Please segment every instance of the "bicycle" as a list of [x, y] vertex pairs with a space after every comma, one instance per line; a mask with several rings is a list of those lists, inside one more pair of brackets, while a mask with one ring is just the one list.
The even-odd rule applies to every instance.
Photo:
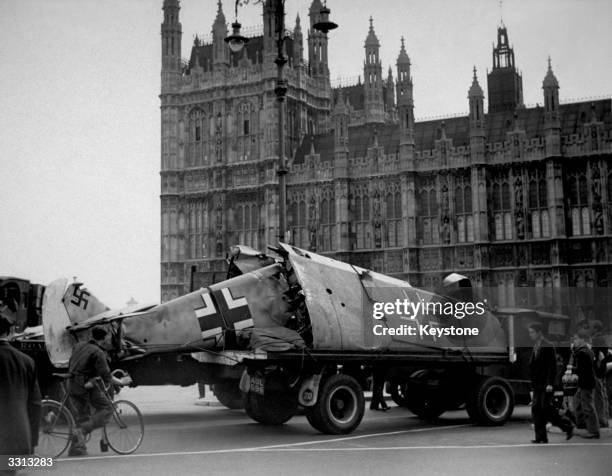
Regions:
[[[141, 443], [144, 435], [144, 424], [142, 415], [136, 405], [127, 400], [115, 400], [111, 385], [107, 388], [99, 377], [93, 380], [93, 384], [97, 386], [110, 404], [112, 409], [112, 414], [109, 420], [102, 428], [101, 450], [106, 452], [109, 447], [119, 454], [130, 454], [137, 450]], [[39, 433], [39, 442], [36, 450], [37, 455], [57, 458], [63, 454], [71, 443], [76, 425], [74, 416], [75, 412], [73, 403], [65, 386], [65, 380], [71, 377], [71, 374], [61, 374], [52, 374], [64, 380], [60, 383], [63, 393], [61, 401], [49, 399], [43, 399], [41, 403], [41, 417]], [[114, 376], [119, 372], [126, 373], [118, 369], [113, 372]]]

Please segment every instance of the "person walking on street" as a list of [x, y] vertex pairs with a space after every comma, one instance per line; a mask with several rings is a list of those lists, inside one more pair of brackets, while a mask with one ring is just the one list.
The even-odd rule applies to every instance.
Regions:
[[556, 354], [553, 344], [544, 338], [541, 324], [534, 323], [529, 326], [529, 335], [534, 344], [529, 364], [531, 383], [533, 393], [532, 406], [532, 416], [534, 424], [535, 438], [531, 443], [548, 443], [546, 426], [549, 421], [566, 433], [566, 440], [572, 439], [574, 426], [568, 418], [561, 416], [553, 405], [554, 385], [557, 373], [557, 361]]
[[370, 405], [371, 410], [379, 410], [385, 411], [390, 410], [388, 406], [383, 395], [384, 386], [385, 382], [385, 374], [384, 369], [382, 369], [374, 366], [372, 374], [372, 397]]
[[594, 321], [592, 326], [593, 332], [591, 336], [592, 344], [592, 349], [595, 360], [595, 375], [594, 404], [600, 428], [606, 428], [609, 426], [608, 399], [606, 380], [606, 370], [607, 364], [610, 360], [609, 349], [602, 332], [603, 327], [600, 321]]
[[[13, 323], [11, 319], [0, 313], [0, 454], [5, 455], [23, 456], [32, 455], [38, 442], [39, 426], [41, 407], [41, 397], [35, 370], [35, 365], [33, 359], [14, 348], [8, 341]], [[0, 470], [0, 474], [14, 474], [14, 471]]]
[[584, 416], [587, 433], [581, 436], [585, 438], [600, 439], [599, 424], [594, 404], [594, 394], [596, 382], [593, 353], [587, 344], [590, 337], [588, 331], [580, 328], [574, 335], [573, 339], [574, 343], [574, 358], [575, 372], [578, 376], [578, 390], [576, 393], [575, 398]]

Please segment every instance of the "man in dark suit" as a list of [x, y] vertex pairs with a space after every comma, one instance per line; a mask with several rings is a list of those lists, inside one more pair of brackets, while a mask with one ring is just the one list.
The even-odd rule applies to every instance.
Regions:
[[8, 340], [13, 324], [11, 319], [0, 313], [0, 454], [7, 455], [32, 455], [38, 442], [38, 436], [41, 402], [41, 397], [36, 377], [34, 360], [9, 344]]
[[534, 323], [529, 326], [529, 335], [534, 343], [534, 347], [529, 364], [533, 395], [532, 404], [532, 415], [535, 432], [535, 438], [531, 443], [548, 443], [546, 425], [549, 421], [563, 430], [566, 434], [566, 439], [569, 440], [573, 435], [573, 425], [568, 418], [560, 416], [558, 412], [553, 406], [553, 393], [557, 370], [557, 363], [556, 354], [553, 344], [544, 338], [541, 324]]

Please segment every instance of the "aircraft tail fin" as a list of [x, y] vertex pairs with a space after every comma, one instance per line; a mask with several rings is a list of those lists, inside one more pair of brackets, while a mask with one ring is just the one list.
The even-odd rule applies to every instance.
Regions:
[[72, 335], [66, 329], [67, 327], [76, 324], [109, 309], [78, 282], [69, 283], [67, 278], [60, 278], [49, 284], [45, 289], [42, 311], [43, 329], [45, 343], [49, 357], [55, 367], [67, 367], [73, 348], [76, 342]]

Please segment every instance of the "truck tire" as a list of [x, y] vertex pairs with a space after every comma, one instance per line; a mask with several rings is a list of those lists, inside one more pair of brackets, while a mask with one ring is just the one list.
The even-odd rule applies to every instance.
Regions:
[[[425, 383], [432, 373], [426, 370], [421, 370], [412, 374], [410, 381], [396, 381], [391, 383], [389, 387], [389, 391], [394, 402], [399, 405], [406, 408], [420, 418], [430, 420], [437, 418], [448, 409], [449, 404], [442, 399], [441, 390], [429, 388]], [[441, 379], [436, 373], [436, 379]]]
[[389, 383], [388, 388], [388, 392], [393, 400], [398, 406], [403, 407], [407, 407], [407, 397], [406, 399], [407, 391], [407, 382], [393, 381]]
[[239, 387], [238, 381], [229, 380], [229, 381], [218, 382], [211, 386], [213, 393], [221, 404], [230, 409], [244, 409], [243, 395]]
[[353, 377], [343, 374], [336, 374], [328, 377], [319, 388], [317, 403], [307, 410], [307, 418], [312, 427], [325, 434], [348, 434], [358, 427], [363, 417], [365, 408], [365, 401], [362, 388]]
[[514, 395], [511, 387], [504, 379], [497, 377], [485, 377], [476, 381], [468, 396], [466, 403], [466, 409], [468, 414], [473, 421], [482, 425], [491, 426], [503, 425], [509, 419], [512, 414], [514, 406]]
[[264, 392], [264, 395], [254, 392], [246, 393], [243, 401], [245, 410], [248, 416], [257, 422], [266, 425], [280, 425], [291, 419], [298, 412], [298, 403], [297, 394], [291, 391], [288, 386], [283, 375], [279, 373], [271, 373], [266, 376]]
[[283, 424], [290, 420], [297, 412], [297, 400], [293, 398], [283, 400], [276, 398], [263, 396], [252, 392], [245, 395], [244, 404], [244, 408], [247, 415], [252, 419], [260, 424], [274, 426]]
[[420, 392], [415, 390], [407, 394], [405, 407], [421, 419], [430, 420], [436, 420], [440, 415], [446, 411], [446, 407], [439, 399], [432, 395], [428, 395], [428, 392]]

